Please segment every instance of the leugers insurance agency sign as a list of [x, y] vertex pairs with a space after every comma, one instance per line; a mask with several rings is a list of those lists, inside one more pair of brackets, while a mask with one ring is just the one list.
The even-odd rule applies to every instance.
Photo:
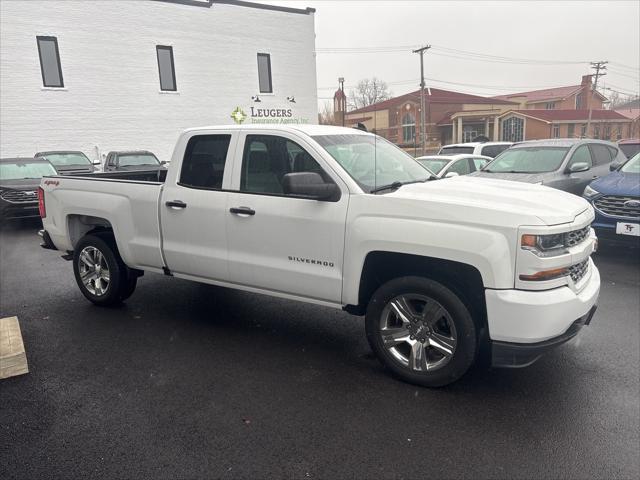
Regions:
[[231, 116], [235, 123], [240, 124], [246, 123], [261, 124], [304, 124], [309, 123], [309, 119], [297, 116], [295, 112], [292, 108], [267, 108], [251, 106], [246, 110], [238, 106], [232, 111]]

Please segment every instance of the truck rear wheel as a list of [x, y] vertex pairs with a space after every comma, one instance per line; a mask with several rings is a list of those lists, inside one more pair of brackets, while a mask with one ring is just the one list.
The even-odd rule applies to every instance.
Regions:
[[458, 295], [441, 283], [422, 277], [408, 276], [392, 280], [382, 285], [373, 295], [368, 306], [366, 316], [366, 332], [369, 343], [380, 361], [397, 377], [410, 383], [431, 387], [443, 386], [458, 380], [474, 362], [477, 348], [476, 328], [470, 312]]
[[132, 294], [136, 284], [136, 278], [131, 278], [128, 269], [120, 257], [113, 239], [103, 235], [87, 235], [78, 242], [74, 252], [73, 267], [76, 281], [81, 291], [86, 298], [95, 304], [101, 306], [117, 305]]

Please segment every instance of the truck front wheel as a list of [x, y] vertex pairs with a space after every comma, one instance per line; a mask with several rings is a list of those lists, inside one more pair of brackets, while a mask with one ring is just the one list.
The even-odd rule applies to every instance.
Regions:
[[444, 386], [459, 379], [474, 362], [477, 348], [476, 328], [470, 312], [458, 295], [441, 283], [422, 277], [409, 276], [394, 279], [382, 285], [373, 295], [368, 306], [366, 316], [366, 334], [371, 347], [379, 359], [394, 375], [407, 382], [430, 387]]
[[108, 306], [118, 304], [132, 294], [135, 287], [135, 280], [131, 281], [128, 269], [120, 257], [114, 239], [103, 235], [87, 235], [78, 242], [74, 251], [73, 267], [76, 281], [81, 291], [86, 298], [95, 304], [101, 306]]

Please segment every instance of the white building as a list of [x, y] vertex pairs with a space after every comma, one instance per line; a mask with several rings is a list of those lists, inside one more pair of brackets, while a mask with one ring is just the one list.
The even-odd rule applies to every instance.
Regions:
[[0, 0], [0, 157], [31, 156], [40, 150], [81, 150], [94, 160], [111, 150], [145, 149], [154, 152], [162, 160], [169, 160], [179, 132], [189, 127], [240, 122], [317, 122], [314, 10], [279, 7], [232, 0], [29, 0]]

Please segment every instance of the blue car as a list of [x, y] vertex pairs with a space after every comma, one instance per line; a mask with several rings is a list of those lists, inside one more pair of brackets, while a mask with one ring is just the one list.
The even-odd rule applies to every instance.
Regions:
[[592, 182], [585, 188], [583, 196], [593, 205], [596, 214], [593, 226], [599, 238], [606, 240], [611, 240], [634, 244], [640, 247], [640, 152], [623, 165], [611, 173]]

